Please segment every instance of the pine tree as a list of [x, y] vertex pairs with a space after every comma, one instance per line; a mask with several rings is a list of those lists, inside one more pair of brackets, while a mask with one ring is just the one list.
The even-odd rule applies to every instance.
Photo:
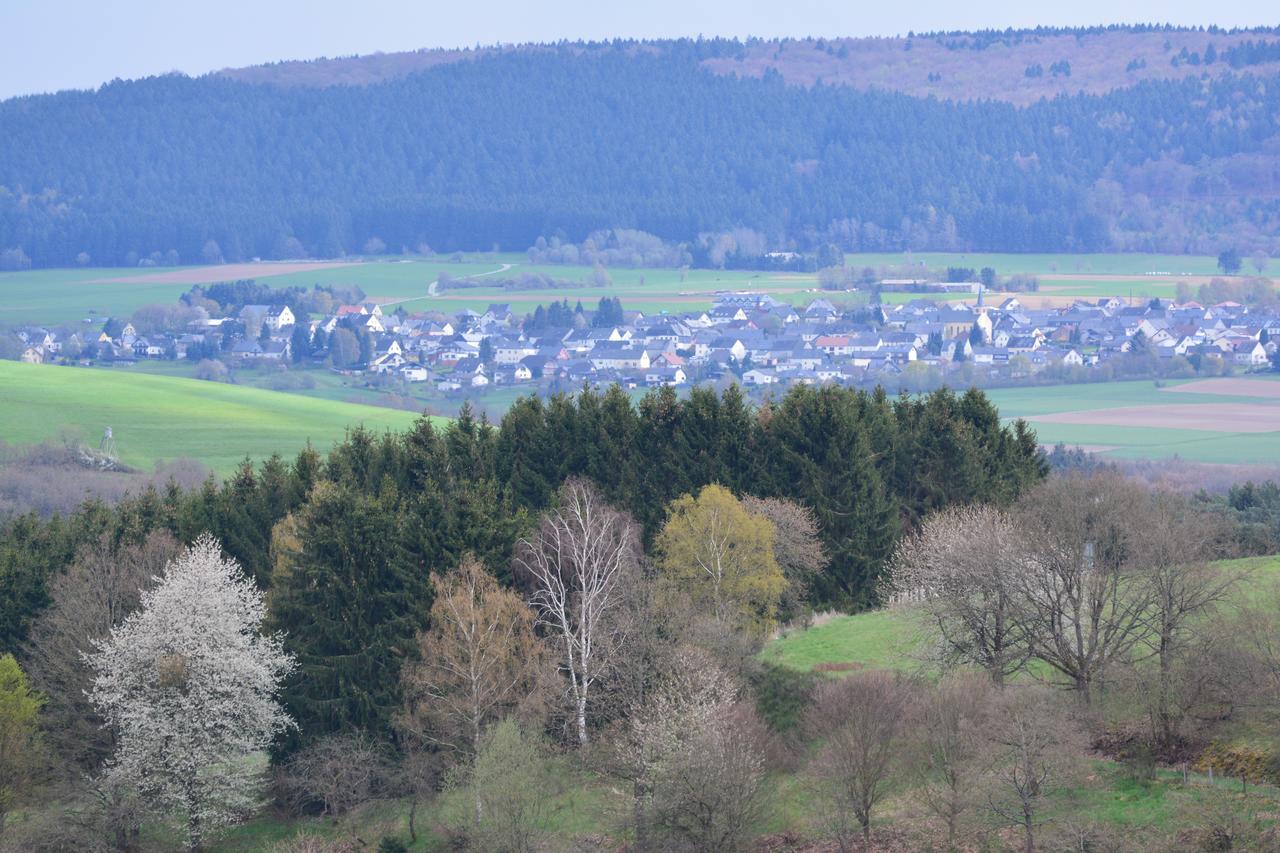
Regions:
[[848, 608], [867, 607], [875, 601], [877, 584], [883, 564], [891, 552], [896, 532], [896, 504], [884, 488], [863, 426], [857, 421], [851, 401], [853, 393], [844, 389], [799, 387], [790, 391], [768, 424], [775, 483], [788, 495], [811, 507], [818, 519], [823, 541], [831, 557], [831, 566], [819, 582], [818, 599]]
[[284, 554], [284, 566], [277, 568], [271, 602], [271, 627], [285, 632], [285, 647], [299, 661], [299, 674], [286, 685], [284, 700], [299, 727], [283, 747], [289, 751], [326, 734], [361, 729], [375, 734], [388, 732], [391, 714], [398, 702], [397, 689], [401, 660], [423, 625], [430, 599], [426, 572], [419, 570], [403, 546], [404, 525], [393, 494], [376, 498], [349, 487], [322, 482], [313, 489], [310, 500], [297, 516], [297, 552]]

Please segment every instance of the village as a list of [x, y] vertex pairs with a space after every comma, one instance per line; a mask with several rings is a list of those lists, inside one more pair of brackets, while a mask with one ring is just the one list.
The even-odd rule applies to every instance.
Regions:
[[327, 366], [330, 370], [410, 383], [430, 383], [438, 393], [478, 394], [500, 386], [553, 389], [617, 383], [625, 388], [688, 385], [732, 379], [753, 388], [829, 383], [919, 390], [945, 383], [1016, 384], [1026, 381], [1097, 381], [1115, 377], [1216, 375], [1270, 369], [1280, 312], [1261, 312], [1231, 301], [1213, 305], [1155, 300], [1133, 304], [1119, 297], [1083, 300], [1064, 307], [1028, 308], [1014, 295], [986, 305], [981, 287], [972, 303], [924, 299], [845, 310], [826, 297], [799, 308], [761, 292], [716, 292], [710, 310], [652, 314], [624, 309], [617, 298], [604, 297], [596, 309], [570, 308], [567, 300], [521, 317], [500, 303], [452, 314], [389, 312], [373, 301], [339, 306], [319, 319], [300, 319], [288, 305], [245, 305], [231, 317], [199, 316], [182, 331], [141, 334], [132, 322], [111, 321], [93, 335], [36, 327], [19, 329], [23, 361], [126, 365], [144, 360], [181, 359], [238, 366]]

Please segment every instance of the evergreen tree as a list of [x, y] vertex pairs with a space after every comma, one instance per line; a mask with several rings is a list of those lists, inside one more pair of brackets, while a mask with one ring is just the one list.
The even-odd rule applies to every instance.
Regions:
[[811, 507], [818, 519], [824, 543], [831, 557], [830, 568], [819, 578], [817, 595], [821, 600], [849, 608], [869, 607], [876, 600], [876, 586], [884, 563], [892, 549], [896, 532], [896, 505], [885, 489], [864, 431], [857, 420], [849, 391], [833, 388], [812, 389], [804, 386], [792, 389], [767, 424], [775, 483], [787, 485], [788, 495]]
[[277, 568], [271, 603], [271, 628], [284, 632], [286, 650], [298, 660], [299, 670], [282, 691], [285, 705], [300, 727], [289, 736], [283, 748], [288, 752], [327, 734], [359, 729], [377, 734], [389, 732], [391, 714], [399, 703], [398, 688], [401, 662], [412, 646], [415, 633], [423, 628], [430, 601], [427, 574], [416, 567], [403, 545], [403, 527], [393, 494], [375, 498], [343, 486], [321, 482], [296, 520], [296, 551], [286, 552], [284, 565]]

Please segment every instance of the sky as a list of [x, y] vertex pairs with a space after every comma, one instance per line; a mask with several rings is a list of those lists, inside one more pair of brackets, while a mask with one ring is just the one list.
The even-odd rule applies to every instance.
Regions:
[[71, 88], [93, 88], [114, 78], [134, 78], [176, 71], [196, 75], [219, 69], [282, 60], [483, 44], [555, 41], [561, 39], [655, 38], [689, 36], [856, 36], [895, 35], [918, 31], [1150, 22], [1230, 26], [1280, 25], [1275, 0], [1077, 0], [1049, 3], [1018, 0], [911, 0], [895, 3], [861, 0], [646, 0], [638, 3], [613, 0], [277, 0], [0, 0], [0, 98]]

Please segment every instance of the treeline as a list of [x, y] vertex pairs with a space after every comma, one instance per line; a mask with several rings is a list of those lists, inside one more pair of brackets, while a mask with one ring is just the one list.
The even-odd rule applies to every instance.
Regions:
[[[634, 229], [691, 246], [700, 235], [745, 227], [769, 236], [772, 249], [813, 250], [829, 242], [844, 250], [961, 249], [1011, 251], [1095, 251], [1112, 246], [1111, 228], [1130, 223], [1126, 208], [1100, 209], [1092, 195], [1098, 180], [1172, 158], [1198, 169], [1217, 158], [1264, 153], [1280, 122], [1280, 89], [1245, 76], [1211, 81], [1150, 81], [1101, 96], [1064, 97], [1022, 108], [995, 102], [951, 103], [835, 86], [790, 87], [775, 73], [759, 79], [717, 76], [698, 64], [709, 55], [732, 53], [733, 46], [666, 41], [643, 51], [629, 44], [492, 54], [366, 87], [286, 88], [250, 85], [215, 76], [196, 79], [172, 76], [109, 84], [96, 91], [12, 99], [0, 105], [0, 243], [15, 265], [136, 264], [153, 256], [186, 262], [313, 256], [430, 246], [440, 250], [534, 247], [541, 235], [579, 242], [599, 229]], [[1245, 205], [1189, 217], [1197, 238], [1246, 221], [1263, 234], [1275, 203], [1260, 197]], [[646, 264], [663, 247], [632, 243], [624, 248], [598, 246], [587, 254]]]
[[358, 285], [314, 285], [309, 291], [303, 286], [276, 288], [252, 279], [247, 279], [194, 286], [180, 297], [182, 303], [192, 306], [207, 306], [226, 313], [234, 313], [247, 305], [289, 306], [295, 315], [304, 317], [311, 313], [328, 314], [338, 306], [360, 302], [366, 295]]
[[161, 528], [188, 542], [207, 530], [263, 588], [273, 586], [273, 556], [285, 531], [277, 526], [287, 516], [310, 525], [295, 535], [321, 565], [351, 553], [364, 555], [364, 566], [392, 563], [421, 579], [473, 552], [500, 578], [509, 580], [511, 547], [567, 477], [581, 476], [595, 483], [607, 499], [639, 520], [647, 542], [656, 534], [671, 500], [714, 482], [741, 494], [792, 498], [813, 509], [831, 561], [811, 596], [814, 606], [861, 608], [874, 602], [876, 579], [899, 533], [936, 508], [957, 502], [1010, 500], [1048, 470], [1032, 432], [1021, 422], [1005, 427], [983, 393], [939, 391], [915, 400], [835, 388], [797, 388], [777, 402], [753, 409], [734, 386], [722, 393], [697, 388], [683, 401], [669, 389], [651, 392], [636, 404], [617, 387], [604, 392], [519, 400], [496, 427], [465, 410], [443, 430], [424, 419], [408, 434], [378, 436], [356, 429], [325, 458], [308, 448], [290, 464], [277, 458], [243, 468], [221, 486], [210, 481], [197, 491], [154, 490], [112, 506], [91, 502], [75, 513], [43, 521], [33, 515], [9, 519], [0, 535], [0, 648], [13, 648], [24, 639], [30, 619], [46, 604], [48, 584], [85, 544], [107, 534], [113, 543], [136, 541]]

